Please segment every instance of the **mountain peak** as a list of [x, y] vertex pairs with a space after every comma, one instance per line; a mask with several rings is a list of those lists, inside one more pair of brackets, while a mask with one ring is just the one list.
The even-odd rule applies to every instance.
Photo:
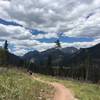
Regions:
[[78, 49], [74, 47], [64, 47], [66, 48], [62, 48], [62, 51], [65, 53], [72, 54], [78, 51]]

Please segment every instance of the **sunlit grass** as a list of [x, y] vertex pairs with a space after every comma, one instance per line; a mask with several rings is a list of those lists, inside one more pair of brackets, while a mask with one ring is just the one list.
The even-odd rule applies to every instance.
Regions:
[[37, 81], [30, 78], [31, 77], [21, 71], [19, 71], [15, 69], [0, 69], [0, 100], [47, 100], [47, 99], [51, 100], [53, 99], [49, 99], [53, 97], [53, 89], [52, 87], [48, 85]]
[[40, 77], [43, 81], [44, 80], [52, 82], [58, 82], [64, 84], [65, 87], [71, 89], [76, 98], [78, 98], [80, 100], [100, 100], [100, 85], [99, 85], [88, 83], [81, 82], [73, 80], [69, 80], [61, 79], [62, 78], [59, 79], [55, 77], [42, 75], [40, 74], [41, 75], [36, 75], [36, 77]]
[[[0, 69], [0, 100], [52, 100], [53, 94], [54, 96], [54, 91], [52, 87], [48, 85], [37, 81], [32, 79], [32, 78], [25, 73], [21, 71], [14, 69], [6, 69], [2, 68], [4, 69]], [[76, 98], [78, 98], [80, 100], [100, 100], [100, 85], [92, 84], [88, 83], [80, 82], [73, 80], [64, 80], [60, 78], [59, 79], [55, 77], [42, 75], [40, 74], [34, 74], [34, 76], [40, 78], [40, 79], [52, 82], [58, 82], [63, 84], [72, 91]]]

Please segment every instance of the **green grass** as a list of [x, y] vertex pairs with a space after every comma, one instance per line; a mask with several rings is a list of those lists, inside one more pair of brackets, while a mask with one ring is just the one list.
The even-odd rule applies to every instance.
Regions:
[[[32, 78], [23, 72], [16, 69], [11, 69], [7, 70], [9, 69], [0, 68], [0, 100], [52, 100], [53, 95], [54, 93], [54, 89], [50, 86], [46, 84], [42, 83], [32, 79]], [[73, 91], [74, 96], [80, 100], [100, 100], [100, 85], [92, 84], [88, 83], [80, 82], [73, 80], [64, 80], [59, 78], [59, 79], [55, 77], [47, 76], [39, 74], [34, 74], [35, 76], [40, 78], [40, 79], [52, 82], [58, 82], [65, 85], [66, 88], [68, 88]]]
[[21, 71], [20, 71], [16, 69], [11, 69], [7, 70], [9, 69], [0, 68], [0, 100], [48, 100], [46, 99], [53, 100], [48, 98], [52, 98], [53, 94], [53, 89], [50, 85], [49, 87], [48, 85], [34, 80], [29, 76]]
[[78, 100], [100, 100], [100, 85], [93, 84], [81, 82], [73, 80], [68, 80], [58, 79], [55, 77], [48, 76], [42, 75], [37, 75], [35, 76], [42, 78], [40, 79], [52, 82], [58, 82], [64, 84], [65, 87], [70, 89], [70, 91], [71, 89], [73, 93]]

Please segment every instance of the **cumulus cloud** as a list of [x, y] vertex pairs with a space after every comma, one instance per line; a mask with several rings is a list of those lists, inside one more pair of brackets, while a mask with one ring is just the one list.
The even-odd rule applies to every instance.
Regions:
[[3, 46], [5, 40], [8, 40], [9, 46], [10, 47], [10, 51], [18, 55], [22, 55], [31, 50], [37, 49], [37, 50], [41, 51], [45, 50], [54, 46], [54, 45], [53, 43], [49, 43], [48, 45], [48, 43], [44, 43], [40, 42], [37, 40], [36, 39], [48, 38], [53, 37], [54, 37], [55, 33], [54, 35], [52, 34], [53, 35], [48, 34], [50, 35], [46, 34], [32, 35], [29, 30], [24, 28], [25, 27], [15, 26], [10, 25], [8, 26], [0, 24], [0, 46]]
[[[64, 33], [63, 36], [78, 37], [93, 37], [95, 40], [91, 42], [84, 42], [66, 43], [62, 43], [63, 46], [69, 46], [73, 45], [77, 47], [77, 46], [81, 47], [85, 47], [95, 45], [93, 44], [99, 43], [100, 37], [100, 0], [22, 0], [0, 0], [0, 18], [11, 21], [15, 21], [15, 22], [20, 24], [24, 26], [23, 27], [10, 25], [9, 26], [1, 24], [0, 25], [0, 39], [3, 40], [7, 39], [7, 40], [11, 42], [10, 44], [14, 45], [14, 53], [20, 54], [24, 52], [27, 52], [29, 47], [30, 48], [33, 49], [44, 50], [50, 47], [53, 47], [54, 45], [53, 43], [49, 43], [49, 45], [48, 47], [48, 43], [43, 43], [37, 40], [37, 39], [41, 39], [45, 38], [49, 39], [52, 38], [56, 38], [58, 37], [57, 32], [62, 32]], [[39, 34], [35, 35], [35, 34], [32, 35], [30, 31], [27, 28], [43, 30], [44, 31], [48, 33], [43, 34]], [[34, 49], [33, 47], [34, 45]]]
[[[68, 1], [64, 0], [37, 0], [23, 0], [25, 1], [18, 0], [4, 1], [2, 0], [1, 5], [1, 13], [0, 17], [16, 20], [21, 22], [25, 23], [26, 26], [49, 31], [54, 32], [58, 31], [62, 31], [66, 32], [69, 28], [68, 28], [72, 23], [74, 28], [77, 25], [73, 24], [77, 21], [79, 22], [79, 25], [86, 23], [85, 19], [83, 22], [79, 21], [80, 18], [81, 20], [90, 13], [95, 12], [95, 13], [99, 13], [100, 11], [99, 7], [100, 8], [99, 4], [100, 0], [72, 0]], [[93, 18], [96, 20], [97, 18]], [[99, 18], [99, 15], [98, 17]]]

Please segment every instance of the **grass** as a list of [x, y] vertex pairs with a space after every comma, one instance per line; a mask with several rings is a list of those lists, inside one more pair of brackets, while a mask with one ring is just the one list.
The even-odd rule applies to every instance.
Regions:
[[[52, 100], [54, 92], [54, 89], [50, 86], [46, 84], [42, 83], [32, 79], [32, 78], [23, 72], [16, 69], [11, 69], [7, 70], [9, 69], [0, 68], [0, 100]], [[59, 78], [48, 76], [43, 75], [39, 74], [34, 74], [34, 76], [38, 77], [43, 80], [53, 82], [58, 82], [64, 85], [66, 86], [64, 87], [71, 89], [73, 93], [78, 100], [100, 100], [100, 85], [93, 84], [81, 82], [73, 80], [67, 80]]]
[[0, 68], [0, 100], [52, 100], [53, 94], [53, 89], [52, 87], [48, 85], [34, 80], [29, 77], [31, 76], [29, 76], [21, 71], [20, 71], [16, 69], [8, 69]]
[[52, 82], [58, 82], [64, 85], [65, 87], [70, 89], [70, 91], [71, 89], [73, 93], [78, 100], [100, 100], [100, 85], [99, 85], [88, 83], [81, 82], [73, 80], [58, 79], [55, 77], [48, 76], [42, 75], [37, 75], [35, 76], [42, 78], [40, 79]]

